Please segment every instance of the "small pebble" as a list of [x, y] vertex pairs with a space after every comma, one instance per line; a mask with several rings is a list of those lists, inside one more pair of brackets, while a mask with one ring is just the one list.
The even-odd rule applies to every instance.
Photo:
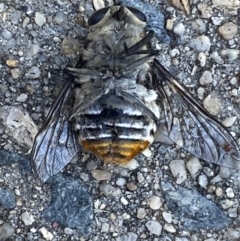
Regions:
[[236, 85], [238, 81], [239, 80], [235, 77], [234, 77], [230, 79], [230, 83], [233, 85]]
[[205, 89], [203, 87], [199, 87], [197, 90], [198, 98], [202, 100], [204, 99], [204, 97]]
[[93, 160], [91, 160], [87, 162], [86, 167], [88, 171], [92, 171], [92, 170], [96, 169], [97, 165], [97, 162]]
[[122, 178], [118, 178], [116, 182], [116, 185], [120, 186], [124, 186], [126, 183], [126, 179]]
[[151, 209], [155, 210], [159, 209], [162, 205], [162, 201], [161, 201], [160, 197], [156, 196], [152, 196], [151, 199], [150, 197], [148, 202]]
[[230, 127], [234, 124], [237, 119], [237, 116], [234, 116], [227, 118], [223, 121], [222, 120], [222, 124], [226, 127]]
[[176, 179], [176, 183], [179, 184], [180, 184], [186, 180], [187, 176], [185, 165], [185, 164], [183, 160], [172, 160], [170, 163], [170, 168], [173, 175]]
[[215, 115], [219, 114], [222, 109], [222, 105], [221, 100], [218, 96], [214, 95], [211, 95], [211, 94], [207, 96], [203, 101], [203, 105], [204, 107], [210, 114]]
[[175, 227], [173, 225], [169, 224], [165, 223], [167, 224], [164, 224], [164, 228], [167, 232], [171, 233], [175, 233], [176, 231]]
[[72, 231], [74, 230], [68, 227], [67, 226], [64, 230], [64, 233], [68, 235], [72, 235], [74, 231]]
[[173, 24], [175, 22], [171, 19], [167, 19], [166, 24], [166, 29], [170, 31], [173, 29]]
[[150, 233], [154, 234], [158, 236], [160, 236], [162, 231], [162, 226], [159, 222], [155, 221], [151, 220], [153, 221], [148, 221], [146, 224], [146, 226]]
[[22, 26], [23, 28], [27, 28], [26, 27], [29, 23], [30, 22], [30, 18], [29, 17], [25, 17], [23, 21]]
[[12, 33], [9, 31], [5, 29], [4, 29], [0, 31], [0, 36], [1, 36], [6, 40], [8, 40], [12, 38]]
[[101, 233], [102, 232], [109, 232], [109, 224], [107, 223], [102, 223]]
[[214, 52], [210, 54], [210, 58], [212, 58], [216, 63], [221, 64], [223, 61], [221, 57], [218, 53], [219, 52]]
[[181, 23], [179, 23], [174, 27], [173, 32], [178, 35], [181, 36], [183, 35], [185, 31], [185, 26]]
[[234, 204], [234, 202], [232, 200], [226, 199], [221, 201], [221, 205], [223, 209], [227, 209], [231, 208]]
[[128, 205], [128, 201], [123, 197], [122, 196], [120, 200], [123, 205]]
[[127, 188], [131, 191], [133, 191], [137, 190], [137, 185], [135, 183], [131, 182], [130, 182], [126, 184]]
[[48, 231], [45, 227], [43, 227], [38, 230], [40, 231], [42, 235], [45, 240], [52, 240], [53, 238], [53, 234]]
[[212, 4], [215, 6], [222, 6], [231, 8], [234, 7], [239, 7], [239, 0], [212, 0]]
[[225, 179], [230, 178], [231, 174], [231, 169], [230, 169], [226, 167], [220, 166], [219, 176], [223, 178], [227, 178]]
[[137, 241], [138, 239], [138, 235], [132, 232], [129, 232], [119, 237], [117, 237], [116, 241]]
[[237, 59], [240, 53], [240, 50], [236, 49], [224, 49], [220, 51], [220, 55], [225, 58], [227, 58], [227, 61], [232, 62], [232, 61]]
[[203, 170], [203, 172], [207, 175], [205, 176], [212, 177], [214, 174], [214, 172], [212, 171], [213, 170], [208, 167], [204, 167]]
[[19, 61], [18, 60], [14, 60], [8, 59], [7, 61], [6, 59], [6, 63], [8, 67], [18, 67], [19, 63]]
[[203, 3], [199, 3], [197, 6], [198, 10], [201, 12], [202, 18], [206, 18], [207, 19], [211, 17], [213, 13], [212, 7], [208, 5]]
[[220, 26], [218, 30], [220, 35], [226, 40], [228, 40], [232, 39], [236, 36], [238, 29], [238, 25], [235, 24], [231, 22], [226, 22], [228, 23], [225, 23], [221, 26]]
[[208, 37], [204, 35], [203, 35], [201, 36], [200, 36], [191, 40], [190, 41], [189, 46], [194, 49], [200, 52], [206, 52], [204, 51], [208, 52], [210, 50], [211, 44], [209, 37]]
[[55, 23], [60, 25], [61, 24], [65, 21], [66, 21], [66, 15], [64, 13], [60, 12], [58, 12], [55, 16], [53, 20], [54, 20]]
[[41, 73], [40, 69], [36, 66], [32, 66], [34, 67], [31, 67], [27, 73], [25, 75], [26, 78], [29, 79], [35, 79], [39, 78]]
[[200, 33], [204, 33], [206, 30], [206, 26], [203, 20], [201, 19], [196, 19], [196, 20], [192, 22], [192, 25], [193, 29]]
[[21, 73], [20, 69], [16, 68], [12, 69], [10, 71], [13, 78], [16, 79], [20, 78], [21, 74]]
[[19, 102], [25, 102], [27, 100], [28, 96], [26, 94], [22, 93], [17, 97], [16, 101], [17, 100]]
[[198, 61], [199, 60], [201, 68], [202, 66], [203, 68], [206, 64], [206, 57], [205, 53], [201, 52], [200, 52], [197, 57]]
[[207, 70], [203, 72], [201, 77], [200, 77], [199, 81], [201, 85], [206, 85], [210, 83], [214, 82], [214, 81], [211, 71], [210, 71]]
[[15, 228], [9, 223], [3, 223], [0, 227], [0, 240], [4, 240], [11, 237], [14, 233], [15, 232]]
[[232, 188], [227, 188], [226, 191], [226, 196], [229, 198], [234, 198], [235, 195]]
[[119, 197], [121, 194], [121, 190], [118, 188], [112, 186], [111, 184], [107, 183], [102, 183], [101, 185], [100, 183], [99, 190], [106, 195], [110, 195], [115, 197]]
[[103, 0], [93, 0], [93, 4], [95, 11], [96, 11], [105, 7], [104, 2]]
[[45, 16], [41, 13], [40, 12], [36, 12], [35, 15], [35, 23], [40, 27], [41, 27], [45, 24], [46, 20]]
[[206, 188], [207, 184], [208, 186], [208, 181], [206, 176], [204, 175], [200, 175], [198, 179], [199, 185], [204, 188]]
[[107, 180], [111, 180], [112, 176], [112, 174], [110, 172], [102, 170], [92, 170], [91, 172], [93, 177], [97, 180], [100, 181]]
[[162, 214], [164, 219], [165, 219], [166, 222], [171, 223], [172, 221], [172, 215], [170, 213], [164, 212]]
[[144, 219], [146, 215], [146, 212], [144, 208], [138, 208], [137, 213], [137, 218], [140, 219]]
[[221, 187], [217, 187], [215, 191], [216, 195], [216, 196], [220, 197], [223, 196], [223, 189]]
[[26, 226], [32, 225], [35, 221], [34, 216], [30, 213], [26, 211], [27, 212], [22, 213], [21, 216], [22, 220]]
[[130, 219], [131, 216], [129, 214], [125, 213], [122, 215], [122, 216], [124, 220], [126, 220]]
[[199, 160], [200, 159], [194, 156], [191, 156], [188, 162], [187, 161], [187, 165], [186, 165], [188, 170], [190, 173], [193, 179], [195, 180], [195, 179], [199, 172], [202, 168], [202, 166]]
[[142, 173], [141, 172], [137, 172], [137, 179], [139, 183], [145, 182], [144, 181], [145, 179]]

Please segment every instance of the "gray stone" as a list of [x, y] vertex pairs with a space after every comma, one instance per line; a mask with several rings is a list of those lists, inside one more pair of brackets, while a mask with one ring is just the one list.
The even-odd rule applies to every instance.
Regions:
[[15, 195], [13, 191], [11, 189], [4, 187], [0, 187], [0, 205], [4, 208], [9, 209], [13, 209], [16, 205], [15, 199]]
[[52, 190], [52, 199], [50, 205], [46, 208], [42, 214], [44, 218], [45, 218], [51, 222], [56, 222], [66, 227], [72, 228], [76, 228], [78, 233], [85, 236], [91, 232], [91, 226], [93, 219], [92, 203], [92, 199], [88, 192], [86, 187], [82, 185], [79, 179], [75, 180], [70, 177], [66, 177], [60, 174], [51, 178], [48, 182], [50, 183]]
[[25, 75], [26, 78], [29, 79], [35, 79], [39, 78], [41, 73], [40, 69], [36, 66], [32, 66], [34, 67], [31, 67], [27, 73]]
[[0, 240], [4, 240], [11, 237], [14, 233], [15, 229], [12, 225], [8, 223], [4, 223], [4, 224], [0, 226]]
[[202, 229], [206, 230], [210, 230], [214, 229], [216, 230], [220, 230], [227, 226], [231, 223], [231, 219], [227, 217], [221, 209], [214, 203], [210, 201], [198, 193], [196, 189], [187, 189], [180, 186], [176, 189], [170, 183], [166, 183], [162, 182], [162, 191], [164, 195], [164, 199], [168, 208], [175, 216], [180, 218], [183, 223], [183, 225], [187, 230], [192, 231], [196, 231]]

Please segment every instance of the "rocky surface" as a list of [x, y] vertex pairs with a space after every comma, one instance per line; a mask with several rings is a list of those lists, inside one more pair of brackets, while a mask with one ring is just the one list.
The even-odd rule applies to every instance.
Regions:
[[[239, 198], [240, 174], [236, 171], [204, 162], [173, 145], [161, 145], [157, 143], [151, 146], [152, 156], [139, 155], [133, 163], [131, 169], [104, 164], [94, 156], [84, 152], [79, 153], [79, 159], [65, 168], [63, 174], [55, 177], [43, 185], [36, 180], [31, 171], [28, 152], [37, 131], [44, 121], [62, 85], [67, 78], [62, 71], [66, 66], [75, 66], [80, 52], [79, 46], [83, 42], [87, 32], [86, 21], [96, 8], [112, 4], [114, 0], [81, 1], [77, 0], [35, 1], [19, 1], [10, 0], [0, 2], [0, 240], [24, 241], [29, 240], [50, 240], [57, 241], [78, 240], [82, 241], [99, 240], [134, 241], [138, 240], [161, 241], [208, 241], [227, 240], [236, 241], [240, 239]], [[149, 0], [144, 3], [139, 0], [131, 1], [123, 0], [118, 2], [132, 4], [144, 12], [148, 18], [148, 29], [153, 29], [157, 34], [152, 45], [162, 51], [158, 58], [190, 91], [197, 101], [203, 102], [205, 107], [231, 131], [240, 144], [240, 114], [239, 99], [240, 62], [239, 57], [240, 51], [239, 12], [240, 4], [239, 0], [186, 1], [177, 1]]]

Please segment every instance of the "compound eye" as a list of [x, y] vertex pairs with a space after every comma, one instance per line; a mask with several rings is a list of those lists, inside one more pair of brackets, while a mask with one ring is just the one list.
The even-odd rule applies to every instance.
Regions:
[[140, 21], [145, 22], [147, 21], [146, 16], [139, 10], [135, 8], [127, 6], [128, 10], [130, 10], [134, 16], [138, 18]]
[[103, 8], [99, 10], [92, 14], [88, 20], [88, 25], [91, 26], [96, 24], [100, 22], [108, 11], [110, 7], [106, 7], [104, 8]]

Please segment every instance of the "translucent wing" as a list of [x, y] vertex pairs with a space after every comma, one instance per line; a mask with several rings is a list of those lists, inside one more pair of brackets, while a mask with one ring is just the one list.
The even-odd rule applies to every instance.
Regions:
[[49, 113], [46, 121], [35, 138], [31, 153], [31, 162], [34, 173], [39, 177], [42, 182], [45, 182], [50, 177], [56, 174], [62, 170], [77, 154], [78, 150], [72, 127], [68, 121], [68, 116], [67, 112], [66, 103], [69, 97], [72, 83], [68, 80], [62, 89]]
[[[167, 136], [175, 143], [188, 151], [194, 155], [206, 161], [231, 168], [236, 169], [240, 169], [240, 148], [232, 136], [225, 127], [211, 116], [198, 102], [194, 100], [186, 89], [178, 83], [176, 79], [155, 59], [153, 71], [153, 76], [155, 87], [159, 92], [161, 96], [161, 102], [163, 110], [164, 110], [165, 126], [160, 126], [160, 130], [163, 135]], [[172, 95], [168, 96], [166, 92], [166, 85]]]

